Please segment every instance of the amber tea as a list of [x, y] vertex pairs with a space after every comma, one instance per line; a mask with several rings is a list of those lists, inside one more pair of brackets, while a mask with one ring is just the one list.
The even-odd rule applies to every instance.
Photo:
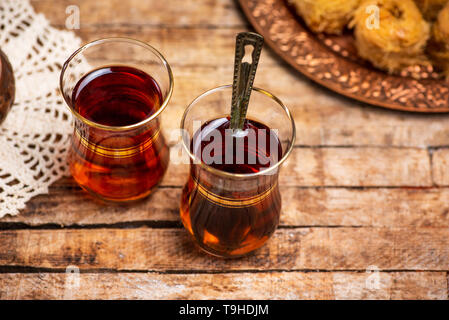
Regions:
[[[83, 188], [107, 199], [123, 201], [136, 199], [146, 195], [160, 181], [168, 166], [169, 150], [160, 131], [159, 121], [157, 120], [141, 130], [123, 130], [113, 133], [95, 127], [90, 129], [87, 138], [81, 125], [76, 126], [70, 157], [70, 167], [73, 177]], [[74, 110], [86, 119], [100, 125], [119, 127], [134, 125], [148, 118], [160, 108], [163, 100], [162, 93], [158, 84], [151, 76], [142, 71], [132, 67], [120, 66], [110, 66], [97, 69], [87, 74], [78, 81], [72, 93], [72, 103]]]
[[[210, 253], [222, 256], [232, 257], [243, 255], [260, 247], [272, 234], [278, 225], [281, 207], [281, 200], [277, 182], [277, 175], [262, 175], [254, 177], [251, 183], [229, 180], [222, 180], [192, 166], [190, 178], [184, 189], [181, 204], [181, 218], [185, 227], [201, 247]], [[193, 136], [190, 147], [192, 152], [205, 164], [215, 169], [232, 174], [255, 174], [276, 164], [278, 160], [282, 158], [282, 147], [275, 132], [258, 121], [246, 119], [242, 130], [236, 133], [230, 129], [230, 119], [225, 117], [208, 121]]]

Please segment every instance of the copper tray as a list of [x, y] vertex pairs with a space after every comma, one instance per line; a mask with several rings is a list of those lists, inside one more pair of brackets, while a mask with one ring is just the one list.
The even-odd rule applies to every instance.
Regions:
[[373, 67], [358, 57], [353, 42], [353, 37], [351, 33], [340, 36], [316, 35], [309, 31], [284, 0], [238, 0], [245, 14], [255, 29], [265, 37], [266, 43], [282, 58], [294, 68], [316, 82], [342, 95], [373, 105], [392, 109], [415, 112], [429, 112], [436, 113], [449, 112], [449, 83], [441, 79], [432, 67], [417, 67], [410, 68], [399, 75], [390, 75]]

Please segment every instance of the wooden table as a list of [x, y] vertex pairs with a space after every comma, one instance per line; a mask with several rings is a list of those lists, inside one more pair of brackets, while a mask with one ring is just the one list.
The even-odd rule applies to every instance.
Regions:
[[[322, 299], [361, 298], [403, 299], [447, 299], [449, 262], [449, 116], [408, 114], [370, 107], [338, 96], [312, 83], [290, 68], [266, 48], [262, 55], [255, 85], [268, 89], [280, 97], [291, 109], [297, 124], [297, 142], [291, 157], [281, 173], [283, 212], [280, 227], [268, 244], [254, 254], [238, 260], [221, 260], [203, 254], [193, 245], [178, 219], [178, 204], [187, 169], [185, 165], [171, 165], [162, 185], [149, 200], [130, 207], [103, 206], [93, 201], [68, 177], [52, 185], [49, 194], [36, 197], [19, 216], [0, 219], [0, 299], [69, 298], [150, 298]], [[166, 131], [177, 127], [183, 110], [193, 98], [207, 89], [232, 82], [235, 33], [250, 29], [237, 3], [231, 0], [162, 1], [120, 0], [75, 1], [33, 0], [37, 12], [44, 13], [54, 26], [65, 28], [66, 6], [76, 3], [81, 11], [81, 29], [76, 31], [83, 41], [118, 35], [141, 39], [161, 50], [172, 65], [175, 76], [175, 94], [164, 115], [164, 127]], [[81, 271], [81, 275], [66, 273], [68, 265]]]

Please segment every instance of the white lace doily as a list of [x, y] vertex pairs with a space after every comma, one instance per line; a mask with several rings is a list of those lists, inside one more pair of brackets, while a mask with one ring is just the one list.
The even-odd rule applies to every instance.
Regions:
[[48, 186], [68, 172], [66, 162], [66, 153], [71, 132], [71, 116], [58, 90], [60, 69], [64, 61], [80, 46], [81, 42], [72, 32], [58, 30], [51, 27], [43, 15], [35, 13], [28, 0], [0, 0], [0, 47], [7, 55], [13, 68], [16, 82], [16, 91], [15, 102], [6, 119], [0, 126], [0, 218], [7, 214], [16, 215], [29, 199], [39, 194], [48, 193]]

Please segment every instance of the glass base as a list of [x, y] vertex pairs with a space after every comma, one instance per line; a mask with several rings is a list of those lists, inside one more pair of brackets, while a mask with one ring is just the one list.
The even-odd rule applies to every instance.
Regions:
[[101, 195], [78, 183], [79, 186], [85, 191], [93, 198], [101, 203], [106, 204], [131, 204], [142, 201], [148, 197], [156, 190], [159, 185], [156, 185], [146, 192], [134, 197], [126, 198], [111, 198], [105, 197]]
[[204, 247], [200, 245], [197, 241], [194, 241], [196, 246], [202, 251], [212, 256], [223, 259], [237, 259], [254, 254], [255, 252], [265, 245], [265, 243], [260, 246], [260, 247], [239, 255], [228, 255], [219, 253], [207, 247]]

